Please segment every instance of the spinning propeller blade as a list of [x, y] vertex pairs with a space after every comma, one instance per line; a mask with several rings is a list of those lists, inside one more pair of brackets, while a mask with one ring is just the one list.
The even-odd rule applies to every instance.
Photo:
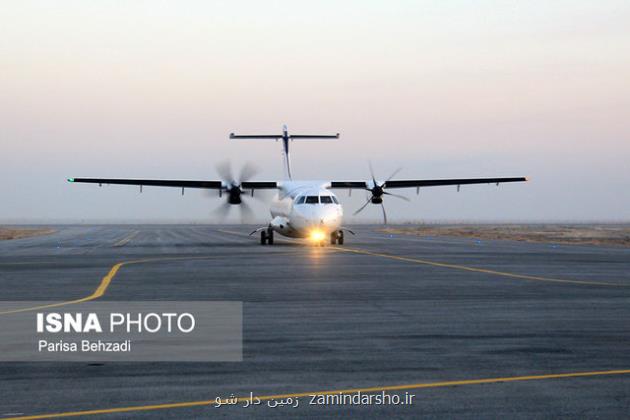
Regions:
[[354, 212], [354, 216], [365, 209], [370, 202], [374, 204], [380, 204], [382, 211], [384, 224], [387, 224], [387, 217], [385, 208], [383, 202], [383, 196], [387, 195], [407, 201], [410, 200], [406, 197], [401, 195], [390, 193], [385, 190], [387, 182], [389, 181], [403, 169], [401, 168], [396, 169], [386, 180], [380, 184], [376, 180], [371, 160], [368, 163], [372, 183], [371, 188], [366, 188], [371, 194], [367, 201], [359, 209]]
[[258, 171], [254, 164], [247, 162], [240, 170], [238, 179], [234, 178], [230, 161], [224, 161], [216, 165], [216, 169], [223, 182], [224, 186], [220, 193], [221, 196], [225, 195], [227, 200], [213, 211], [218, 214], [221, 219], [225, 219], [233, 206], [237, 205], [239, 209], [241, 223], [250, 222], [254, 220], [254, 214], [251, 207], [242, 199], [248, 195], [241, 188], [242, 182], [248, 181], [256, 175]]

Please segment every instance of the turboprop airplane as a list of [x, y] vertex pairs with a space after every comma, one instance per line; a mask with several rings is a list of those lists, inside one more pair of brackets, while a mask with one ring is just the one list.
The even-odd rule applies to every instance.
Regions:
[[255, 190], [273, 190], [278, 191], [270, 206], [271, 219], [267, 225], [256, 230], [249, 235], [260, 232], [260, 244], [274, 244], [274, 232], [293, 238], [308, 238], [321, 247], [327, 243], [343, 245], [345, 231], [353, 232], [342, 226], [343, 214], [342, 205], [332, 190], [342, 189], [347, 190], [357, 189], [369, 191], [370, 195], [365, 203], [353, 214], [358, 214], [370, 204], [381, 205], [384, 223], [388, 222], [383, 202], [385, 195], [410, 201], [407, 197], [391, 193], [391, 189], [415, 188], [416, 192], [425, 187], [456, 185], [458, 192], [461, 185], [478, 184], [495, 184], [527, 181], [526, 177], [397, 180], [393, 179], [400, 169], [396, 171], [386, 180], [377, 180], [370, 164], [371, 179], [350, 181], [344, 180], [302, 181], [292, 180], [289, 150], [291, 141], [309, 139], [337, 139], [340, 135], [306, 135], [290, 134], [285, 124], [282, 134], [260, 135], [242, 135], [230, 134], [230, 139], [270, 139], [282, 142], [284, 166], [284, 181], [251, 181], [254, 172], [247, 167], [242, 170], [239, 179], [233, 177], [229, 168], [225, 166], [219, 169], [223, 180], [167, 180], [145, 179], [69, 178], [68, 182], [83, 183], [133, 185], [140, 186], [140, 192], [143, 186], [180, 187], [183, 196], [185, 188], [193, 188], [218, 191], [219, 197], [226, 196], [227, 200], [224, 206], [246, 206], [241, 197], [249, 195], [253, 196]]

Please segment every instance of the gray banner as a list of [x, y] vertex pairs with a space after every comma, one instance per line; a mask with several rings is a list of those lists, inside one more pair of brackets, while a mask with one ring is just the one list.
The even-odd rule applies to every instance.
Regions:
[[158, 301], [146, 302], [87, 302], [59, 305], [58, 303], [21, 301], [17, 302], [0, 302], [0, 361], [66, 361], [75, 362], [138, 361], [176, 361], [187, 362], [242, 361], [242, 302]]

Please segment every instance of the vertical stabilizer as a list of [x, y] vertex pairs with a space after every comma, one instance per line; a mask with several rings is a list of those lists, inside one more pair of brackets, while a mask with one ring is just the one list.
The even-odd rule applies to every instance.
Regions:
[[283, 148], [283, 153], [284, 175], [285, 179], [291, 180], [292, 179], [290, 159], [289, 148], [289, 140], [290, 140], [288, 132], [288, 128], [286, 124], [283, 127], [283, 134], [282, 138]]
[[339, 133], [332, 135], [291, 135], [288, 133], [288, 129], [286, 125], [284, 125], [282, 134], [278, 135], [237, 135], [233, 133], [229, 134], [231, 139], [273, 139], [277, 141], [282, 140], [284, 167], [284, 175], [286, 179], [291, 180], [292, 178], [289, 148], [289, 143], [294, 140], [305, 139], [335, 139], [339, 138]]

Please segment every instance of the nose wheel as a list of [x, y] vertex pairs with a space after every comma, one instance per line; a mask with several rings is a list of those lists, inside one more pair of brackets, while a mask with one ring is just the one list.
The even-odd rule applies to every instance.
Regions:
[[269, 229], [263, 230], [261, 232], [261, 237], [260, 241], [261, 245], [273, 245], [274, 241], [274, 233], [272, 229], [268, 228]]
[[336, 245], [334, 244], [343, 245], [344, 243], [344, 232], [340, 230], [340, 231], [331, 232], [330, 237], [330, 241], [331, 245]]

